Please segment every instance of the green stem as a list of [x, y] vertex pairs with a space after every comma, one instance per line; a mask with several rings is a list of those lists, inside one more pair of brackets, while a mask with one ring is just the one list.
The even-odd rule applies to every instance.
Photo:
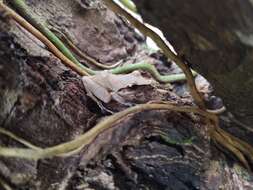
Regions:
[[[20, 14], [24, 17], [36, 28], [48, 38], [63, 54], [81, 68], [85, 70], [88, 74], [93, 75], [97, 74], [98, 72], [86, 67], [79, 62], [72, 53], [58, 37], [43, 24], [34, 16], [32, 14], [29, 7], [26, 5], [24, 0], [14, 0], [10, 1], [12, 4]], [[120, 67], [110, 70], [112, 74], [122, 74], [131, 72], [137, 70], [141, 70], [145, 71], [149, 73], [158, 81], [164, 83], [174, 82], [186, 80], [186, 78], [184, 74], [180, 74], [166, 75], [165, 76], [161, 75], [153, 65], [146, 63], [138, 63], [136, 64], [131, 64]], [[196, 72], [192, 74], [196, 75]]]
[[[186, 80], [185, 76], [186, 75], [182, 74], [162, 75], [158, 72], [154, 65], [148, 64], [150, 63], [146, 63], [142, 62], [144, 63], [129, 64], [121, 67], [117, 67], [117, 68], [111, 70], [112, 73], [115, 74], [129, 73], [134, 71], [137, 70], [141, 70], [145, 71], [149, 73], [159, 82], [166, 83], [173, 82], [177, 82]], [[194, 71], [192, 71], [192, 72], [195, 77], [197, 73]]]
[[137, 11], [137, 9], [134, 3], [132, 2], [134, 1], [128, 0], [119, 0], [122, 4], [130, 10], [136, 13]]
[[31, 14], [30, 8], [27, 6], [23, 0], [12, 0], [11, 3], [20, 14], [25, 18], [36, 28], [48, 38], [62, 53], [77, 65], [83, 69], [90, 74], [92, 75], [96, 74], [94, 73], [96, 72], [86, 67], [79, 62], [74, 56], [71, 52], [57, 36], [52, 32], [43, 24]]

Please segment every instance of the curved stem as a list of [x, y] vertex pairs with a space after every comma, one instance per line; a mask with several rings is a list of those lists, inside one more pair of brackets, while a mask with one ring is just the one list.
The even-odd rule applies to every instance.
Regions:
[[[64, 55], [74, 63], [80, 68], [79, 70], [70, 63], [67, 64], [73, 68], [80, 73], [84, 75], [95, 75], [100, 71], [95, 71], [84, 66], [75, 58], [71, 52], [58, 37], [45, 26], [39, 22], [37, 20], [35, 17], [33, 17], [29, 10], [29, 7], [25, 4], [23, 0], [13, 0], [12, 3], [19, 12], [36, 27], [41, 33], [45, 35], [45, 38], [38, 32], [27, 22], [23, 19], [12, 11], [13, 18], [42, 41], [42, 42], [46, 44], [52, 52], [63, 60], [63, 56], [59, 55], [59, 51], [55, 50], [57, 47], [63, 55]], [[131, 64], [127, 65], [117, 68], [110, 70], [114, 74], [120, 74], [130, 72], [137, 70], [143, 70], [150, 73], [157, 81], [165, 83], [170, 82], [174, 82], [181, 81], [186, 79], [183, 74], [179, 74], [164, 76], [160, 75], [154, 66], [147, 63], [140, 63], [138, 64]], [[69, 61], [64, 60], [68, 63]], [[51, 41], [53, 44], [52, 46]]]
[[108, 117], [99, 123], [94, 127], [82, 135], [71, 141], [51, 147], [40, 150], [25, 149], [19, 148], [12, 148], [0, 147], [0, 156], [11, 157], [15, 157], [29, 159], [36, 159], [34, 160], [45, 158], [50, 158], [56, 156], [60, 156], [64, 154], [72, 152], [76, 152], [75, 150], [79, 149], [79, 148], [89, 144], [100, 134], [106, 130], [112, 127], [117, 122], [118, 122], [130, 114], [132, 114], [143, 111], [152, 110], [170, 110], [180, 112], [195, 113], [213, 119], [217, 116], [208, 113], [195, 107], [185, 106], [180, 106], [172, 104], [167, 102], [168, 103], [142, 104], [132, 107]]
[[46, 37], [38, 30], [34, 27], [22, 17], [19, 15], [17, 13], [0, 1], [0, 8], [7, 12], [8, 16], [14, 20], [19, 24], [33, 35], [47, 46], [52, 53], [57, 57], [66, 65], [81, 75], [89, 75], [84, 69], [78, 66], [61, 52], [62, 51], [59, 51], [57, 47]]
[[[152, 65], [148, 63], [143, 62], [143, 63], [130, 64], [115, 68], [110, 71], [114, 74], [118, 74], [127, 73], [137, 70], [142, 70], [147, 72], [151, 74], [153, 78], [154, 78], [159, 82], [166, 83], [173, 82], [177, 82], [181, 81], [186, 80], [186, 78], [184, 74], [179, 74], [165, 75], [161, 75], [157, 70], [154, 65]], [[197, 73], [194, 71], [192, 71], [192, 72], [195, 77]]]
[[92, 70], [86, 67], [79, 62], [72, 53], [57, 36], [52, 32], [43, 24], [36, 19], [32, 14], [29, 8], [25, 3], [23, 0], [13, 0], [11, 1], [10, 1], [13, 5], [24, 18], [25, 18], [34, 26], [51, 41], [62, 53], [77, 65], [83, 69], [88, 73], [92, 75], [93, 74], [95, 74], [96, 73]]
[[9, 131], [5, 130], [5, 129], [0, 127], [0, 133], [9, 137], [26, 146], [32, 149], [36, 150], [40, 150], [41, 148], [36, 146], [25, 140], [12, 133]]
[[171, 51], [167, 44], [168, 42], [164, 39], [159, 36], [156, 32], [146, 26], [145, 24], [138, 20], [128, 12], [112, 0], [103, 0], [106, 5], [114, 12], [122, 15], [128, 19], [128, 20], [131, 24], [145, 35], [150, 37], [158, 46], [163, 52], [166, 56], [176, 63], [182, 70], [186, 76], [190, 91], [196, 103], [201, 109], [205, 109], [205, 105], [202, 97], [198, 91], [196, 87], [194, 79], [191, 71], [185, 63], [176, 55]]
[[54, 28], [50, 29], [57, 33], [57, 36], [59, 36], [61, 40], [65, 42], [75, 54], [89, 63], [97, 67], [104, 69], [112, 69], [118, 66], [119, 66], [120, 62], [113, 65], [105, 65], [101, 63], [100, 63], [93, 58], [87, 55], [80, 50], [65, 34], [57, 29]]

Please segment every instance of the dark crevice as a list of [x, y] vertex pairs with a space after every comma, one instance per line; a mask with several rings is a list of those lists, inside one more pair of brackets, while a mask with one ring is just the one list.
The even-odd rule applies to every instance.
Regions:
[[165, 190], [167, 186], [161, 183], [160, 183], [156, 180], [151, 178], [147, 172], [135, 166], [131, 165], [132, 170], [138, 174], [138, 185], [142, 184], [146, 186], [150, 189], [159, 190], [157, 189], [161, 190]]
[[173, 143], [165, 142], [164, 139], [163, 141], [161, 137], [157, 135], [158, 136], [153, 136], [145, 138], [150, 142], [158, 142], [159, 144], [168, 146], [176, 149], [178, 153], [180, 153], [183, 157], [185, 154], [183, 147], [180, 145]]
[[1, 127], [5, 128], [7, 123], [10, 118], [10, 117], [15, 109], [20, 103], [19, 96], [16, 101], [14, 103], [12, 107], [9, 112], [4, 119], [1, 124]]
[[[187, 187], [187, 190], [199, 190], [199, 188], [195, 187], [193, 183], [191, 182], [193, 181], [188, 180], [184, 180], [179, 177], [176, 175], [170, 174], [172, 175], [179, 181]], [[177, 190], [175, 189], [174, 189], [172, 190]]]
[[[133, 176], [129, 176], [129, 173], [125, 173], [127, 172], [122, 168], [121, 164], [119, 164], [116, 157], [112, 155], [108, 155], [107, 158], [107, 159], [111, 160], [111, 162], [113, 165], [113, 167], [108, 168], [111, 173], [112, 171], [113, 175], [115, 184], [118, 188], [123, 190], [125, 189], [129, 189], [133, 186], [136, 185], [136, 181], [133, 178]], [[124, 160], [124, 164], [128, 166], [130, 166], [130, 162], [129, 164], [126, 160]]]

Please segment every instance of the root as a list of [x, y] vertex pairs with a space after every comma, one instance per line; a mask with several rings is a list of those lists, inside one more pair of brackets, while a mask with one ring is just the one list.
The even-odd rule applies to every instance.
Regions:
[[209, 118], [214, 119], [214, 115], [210, 114], [195, 107], [183, 106], [179, 106], [169, 103], [162, 103], [160, 104], [142, 104], [132, 107], [108, 117], [91, 129], [84, 134], [71, 141], [51, 147], [43, 149], [36, 150], [32, 149], [16, 148], [12, 148], [0, 147], [0, 156], [9, 157], [15, 157], [29, 159], [38, 160], [36, 159], [50, 158], [56, 156], [63, 156], [67, 154], [69, 156], [71, 152], [75, 154], [76, 153], [81, 150], [81, 148], [91, 143], [99, 134], [112, 127], [115, 123], [120, 121], [126, 117], [130, 114], [132, 114], [143, 111], [152, 110], [167, 110], [188, 113], [195, 113]]

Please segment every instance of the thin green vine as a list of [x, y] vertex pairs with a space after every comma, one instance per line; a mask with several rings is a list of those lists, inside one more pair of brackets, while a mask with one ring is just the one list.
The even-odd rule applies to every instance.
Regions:
[[[91, 75], [95, 75], [100, 71], [95, 71], [87, 67], [86, 67], [79, 62], [72, 53], [58, 37], [43, 24], [36, 19], [31, 12], [30, 8], [25, 4], [24, 0], [12, 0], [11, 3], [18, 12], [23, 16], [34, 26], [52, 42], [64, 55], [81, 68], [87, 73]], [[110, 71], [114, 74], [121, 74], [129, 72], [136, 70], [143, 70], [150, 73], [157, 81], [165, 83], [171, 82], [175, 82], [179, 81], [186, 80], [184, 74], [180, 74], [164, 76], [160, 75], [160, 74], [154, 66], [147, 63], [139, 63], [137, 64], [131, 64], [112, 69]]]

